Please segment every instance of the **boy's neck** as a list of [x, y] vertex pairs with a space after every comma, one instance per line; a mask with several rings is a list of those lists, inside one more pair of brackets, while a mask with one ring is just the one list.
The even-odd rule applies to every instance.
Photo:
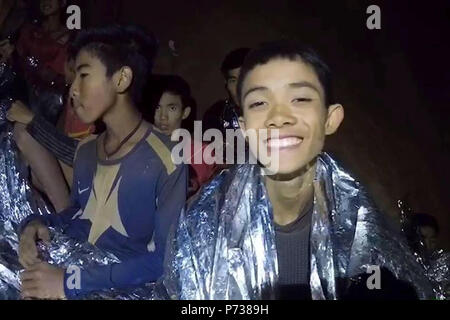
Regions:
[[60, 30], [61, 26], [60, 15], [59, 10], [58, 12], [49, 16], [48, 15], [42, 25], [44, 30], [49, 33], [54, 32]]
[[296, 220], [305, 210], [313, 200], [314, 191], [313, 184], [316, 168], [316, 160], [303, 169], [297, 175], [290, 177], [266, 176], [265, 184], [273, 209], [274, 222], [280, 225], [286, 225]]
[[116, 141], [120, 141], [126, 138], [129, 134], [138, 124], [142, 117], [142, 116], [134, 105], [134, 104], [129, 101], [122, 103], [118, 103], [109, 110], [107, 112], [102, 119], [106, 126], [106, 132], [109, 139]]

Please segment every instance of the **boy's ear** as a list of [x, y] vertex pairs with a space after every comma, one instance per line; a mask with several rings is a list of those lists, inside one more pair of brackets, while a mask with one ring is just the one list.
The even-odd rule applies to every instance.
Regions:
[[124, 66], [114, 74], [114, 82], [119, 93], [124, 93], [130, 86], [132, 82], [133, 77], [133, 73], [130, 67]]
[[185, 107], [183, 111], [182, 120], [184, 120], [188, 118], [191, 112], [191, 107], [187, 106], [189, 107]]
[[325, 134], [327, 135], [331, 135], [335, 133], [344, 119], [344, 109], [342, 105], [338, 104], [333, 104], [328, 107], [328, 111], [327, 118], [325, 125]]

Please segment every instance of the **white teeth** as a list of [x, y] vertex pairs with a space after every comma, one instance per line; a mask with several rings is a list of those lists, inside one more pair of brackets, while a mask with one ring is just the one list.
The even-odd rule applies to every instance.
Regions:
[[267, 145], [272, 148], [281, 148], [288, 147], [300, 144], [303, 140], [303, 139], [296, 137], [287, 137], [289, 138], [275, 139], [270, 139], [267, 141]]

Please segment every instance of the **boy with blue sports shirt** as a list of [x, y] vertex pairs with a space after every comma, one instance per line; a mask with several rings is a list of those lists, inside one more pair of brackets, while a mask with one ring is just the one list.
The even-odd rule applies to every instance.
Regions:
[[[162, 273], [163, 261], [167, 232], [185, 203], [187, 186], [187, 172], [184, 165], [175, 165], [171, 159], [171, 143], [168, 138], [154, 130], [152, 125], [144, 120], [136, 107], [140, 103], [142, 90], [151, 67], [148, 57], [154, 57], [155, 45], [140, 29], [115, 26], [80, 32], [73, 46], [76, 53], [76, 77], [70, 89], [70, 95], [76, 113], [83, 122], [90, 123], [100, 119], [105, 123], [106, 131], [99, 136], [91, 136], [79, 144], [75, 158], [71, 206], [57, 215], [41, 216], [31, 216], [22, 223], [19, 252], [20, 261], [26, 269], [22, 275], [22, 295], [26, 298], [76, 298], [91, 292], [113, 288], [127, 288], [155, 281]], [[121, 262], [105, 266], [90, 267], [81, 271], [81, 287], [73, 289], [67, 287], [68, 274], [65, 270], [39, 260], [35, 240], [49, 241], [48, 226], [62, 228], [65, 234], [82, 241], [87, 241], [117, 256]]]

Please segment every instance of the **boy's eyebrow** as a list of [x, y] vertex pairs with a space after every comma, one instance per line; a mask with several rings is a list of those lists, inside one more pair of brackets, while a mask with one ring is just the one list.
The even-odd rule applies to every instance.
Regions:
[[82, 64], [78, 66], [77, 65], [76, 71], [82, 70], [81, 69], [86, 67], [90, 67], [90, 65], [88, 64]]
[[259, 87], [255, 87], [250, 89], [244, 94], [243, 99], [247, 98], [246, 97], [246, 96], [255, 91], [266, 91], [268, 90], [267, 87], [261, 86], [257, 86]]
[[174, 103], [170, 103], [166, 104], [162, 104], [164, 105], [158, 104], [158, 106], [167, 107], [177, 106], [180, 104]]
[[310, 88], [314, 90], [318, 93], [320, 94], [321, 93], [319, 89], [313, 84], [310, 82], [306, 81], [303, 81], [299, 82], [291, 83], [290, 82], [289, 87], [294, 88], [299, 88], [306, 87]]
[[[299, 88], [306, 87], [310, 88], [314, 90], [320, 94], [321, 93], [319, 89], [312, 83], [307, 81], [299, 81], [301, 82], [297, 82], [291, 83], [290, 82], [289, 87], [294, 88]], [[251, 93], [255, 91], [264, 91], [268, 90], [268, 88], [263, 86], [259, 86], [250, 89], [244, 94], [243, 98], [245, 99], [246, 96]]]

